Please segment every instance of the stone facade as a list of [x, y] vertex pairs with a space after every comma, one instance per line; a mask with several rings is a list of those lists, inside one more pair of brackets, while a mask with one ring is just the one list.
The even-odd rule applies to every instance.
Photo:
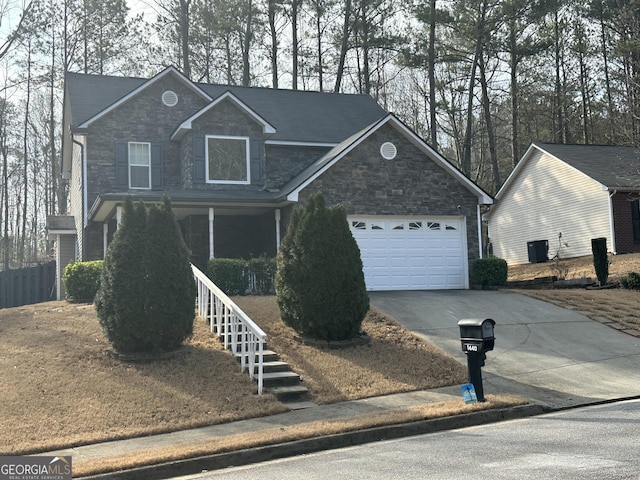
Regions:
[[[322, 193], [328, 205], [341, 204], [348, 215], [453, 216], [465, 216], [469, 258], [474, 259], [479, 257], [479, 247], [477, 213], [478, 198], [459, 181], [428, 157], [395, 128], [385, 125], [374, 133], [317, 179], [300, 193], [300, 203], [304, 204], [311, 194]], [[380, 146], [385, 142], [393, 142], [397, 148], [397, 157], [392, 160], [385, 160], [380, 153]]]

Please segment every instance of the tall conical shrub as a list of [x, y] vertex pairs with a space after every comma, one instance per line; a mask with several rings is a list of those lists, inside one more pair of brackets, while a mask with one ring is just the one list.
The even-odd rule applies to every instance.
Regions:
[[144, 351], [141, 345], [145, 343], [146, 329], [144, 325], [146, 318], [145, 310], [146, 282], [146, 263], [145, 248], [147, 215], [144, 205], [139, 204], [134, 208], [131, 198], [127, 197], [125, 201], [121, 223], [109, 247], [103, 263], [100, 286], [94, 301], [100, 323], [104, 333], [116, 351], [127, 352]]
[[369, 308], [369, 301], [366, 289], [359, 248], [349, 229], [344, 209], [339, 206], [327, 208], [321, 194], [310, 198], [304, 210], [298, 209], [293, 213], [287, 233], [282, 243], [278, 257], [275, 283], [278, 303], [283, 321], [301, 334], [325, 340], [342, 340], [351, 338], [360, 332], [361, 324]]
[[123, 353], [144, 352], [162, 352], [174, 350], [192, 333], [195, 310], [195, 286], [189, 263], [189, 255], [171, 208], [169, 199], [164, 197], [160, 208], [153, 206], [148, 214], [142, 202], [134, 208], [130, 197], [125, 200], [122, 222], [107, 252], [103, 265], [100, 288], [95, 300], [95, 305], [103, 331], [116, 351]]
[[606, 238], [603, 237], [599, 238], [591, 239], [592, 244], [593, 262], [596, 274], [600, 286], [606, 285], [609, 273], [609, 261], [607, 251]]
[[147, 280], [148, 284], [146, 313], [156, 332], [148, 339], [152, 344], [151, 348], [155, 351], [170, 351], [178, 348], [181, 343], [192, 334], [195, 315], [195, 302], [196, 288], [189, 260], [190, 254], [172, 210], [169, 198], [165, 194], [159, 207], [155, 206], [150, 207], [147, 223]]

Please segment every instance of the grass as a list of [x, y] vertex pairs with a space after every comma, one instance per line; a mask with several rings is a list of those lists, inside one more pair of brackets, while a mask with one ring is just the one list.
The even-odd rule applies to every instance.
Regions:
[[[197, 321], [193, 338], [171, 359], [149, 363], [126, 363], [109, 356], [109, 346], [102, 334], [92, 305], [50, 302], [0, 311], [0, 396], [3, 410], [0, 419], [0, 456], [32, 453], [96, 442], [172, 431], [283, 412], [287, 408], [270, 395], [255, 396], [255, 387], [201, 321]], [[466, 381], [466, 369], [450, 357], [408, 332], [393, 320], [372, 309], [362, 326], [373, 340], [371, 347], [358, 347], [346, 350], [321, 350], [295, 342], [292, 332], [280, 321], [274, 297], [242, 297], [234, 299], [269, 334], [269, 345], [302, 376], [314, 402], [325, 403], [462, 383]], [[488, 403], [478, 406], [465, 406], [462, 400], [331, 422], [317, 422], [249, 435], [237, 435], [172, 449], [153, 450], [73, 466], [76, 476], [219, 452], [352, 430], [522, 403], [524, 399], [488, 396]], [[640, 292], [621, 290], [552, 289], [519, 291], [562, 306], [576, 309], [600, 321], [609, 320], [628, 329], [639, 328]], [[518, 280], [553, 275], [553, 263], [509, 267], [510, 280]], [[640, 255], [613, 256], [610, 272], [612, 281], [631, 271], [640, 271]], [[590, 257], [560, 261], [569, 278], [595, 276]]]
[[[255, 387], [217, 340], [210, 335], [203, 321], [197, 319], [193, 338], [171, 359], [149, 363], [126, 363], [109, 355], [109, 345], [103, 336], [92, 305], [51, 302], [2, 310], [0, 314], [0, 395], [3, 411], [0, 421], [0, 455], [32, 453], [103, 441], [177, 430], [284, 412], [287, 408], [270, 395], [256, 396]], [[372, 338], [372, 345], [343, 350], [324, 351], [299, 344], [292, 339], [292, 334], [279, 319], [274, 297], [249, 297], [235, 299], [268, 332], [270, 348], [274, 349], [301, 374], [314, 402], [323, 403], [461, 383], [466, 380], [466, 369], [452, 358], [414, 336], [392, 320], [373, 310], [362, 325]]]

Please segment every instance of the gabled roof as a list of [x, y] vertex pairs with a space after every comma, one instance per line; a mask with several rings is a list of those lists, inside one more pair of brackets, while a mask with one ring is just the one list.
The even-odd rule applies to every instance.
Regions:
[[183, 122], [174, 132], [171, 136], [171, 139], [180, 139], [186, 132], [192, 128], [192, 122], [201, 116], [223, 101], [227, 99], [243, 110], [258, 123], [263, 126], [263, 132], [266, 134], [271, 134], [276, 133], [275, 128], [271, 125], [252, 109], [243, 102], [238, 99], [232, 92], [227, 91]]
[[[124, 89], [114, 88], [116, 85], [104, 85], [107, 89], [107, 93], [103, 96], [101, 76], [89, 75], [81, 75], [89, 79], [78, 77], [79, 74], [67, 74], [67, 83], [71, 77], [71, 85], [67, 84], [70, 88], [74, 88], [74, 93], [82, 89], [78, 96], [82, 95], [83, 98], [79, 98], [71, 103], [72, 107], [72, 115], [74, 119], [78, 119], [81, 123], [76, 124], [76, 128], [85, 128], [91, 123], [127, 101], [131, 98], [155, 83], [169, 75], [175, 75], [187, 86], [204, 99], [208, 101], [212, 100], [210, 96], [203, 91], [195, 84], [189, 80], [180, 72], [173, 67], [168, 67], [150, 79], [144, 80], [141, 82], [122, 82], [121, 85], [125, 85], [134, 86], [132, 90], [124, 93]], [[74, 110], [74, 106], [78, 109], [86, 108], [88, 110], [84, 114], [90, 116], [83, 121], [80, 116], [76, 117]], [[94, 112], [90, 112], [89, 108], [99, 103], [102, 108]], [[98, 100], [111, 96], [109, 103]], [[91, 98], [99, 101], [92, 105]], [[90, 84], [94, 84], [94, 88], [88, 88]], [[77, 84], [73, 84], [76, 79], [78, 80]]]
[[269, 143], [283, 143], [319, 145], [335, 145], [343, 141], [345, 137], [351, 135], [384, 116], [386, 112], [371, 96], [363, 95], [344, 94], [219, 85], [191, 82], [172, 66], [150, 79], [107, 76], [67, 73], [65, 93], [71, 116], [65, 120], [72, 129], [84, 126], [108, 112], [148, 86], [152, 82], [171, 72], [179, 75], [196, 93], [209, 101], [213, 101], [226, 94], [230, 94], [276, 131], [269, 138]]
[[523, 170], [534, 154], [539, 151], [547, 154], [566, 164], [597, 182], [606, 190], [640, 191], [640, 152], [637, 148], [605, 145], [573, 145], [542, 143], [533, 143], [525, 153], [522, 158], [497, 193], [495, 199], [501, 198], [519, 174]]
[[400, 132], [412, 143], [432, 160], [455, 178], [469, 190], [477, 196], [480, 204], [492, 204], [493, 200], [490, 195], [485, 192], [448, 161], [434, 150], [408, 127], [392, 114], [388, 115], [349, 137], [328, 152], [313, 164], [302, 172], [283, 187], [280, 193], [290, 201], [298, 201], [298, 193], [364, 141], [381, 127], [388, 124]]

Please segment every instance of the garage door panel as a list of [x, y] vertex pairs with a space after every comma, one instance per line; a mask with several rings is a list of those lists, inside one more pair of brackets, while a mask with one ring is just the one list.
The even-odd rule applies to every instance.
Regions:
[[368, 290], [392, 290], [466, 288], [466, 241], [463, 225], [463, 219], [453, 218], [419, 218], [377, 217], [359, 218], [353, 217], [350, 221], [351, 230], [360, 248], [364, 274]]

